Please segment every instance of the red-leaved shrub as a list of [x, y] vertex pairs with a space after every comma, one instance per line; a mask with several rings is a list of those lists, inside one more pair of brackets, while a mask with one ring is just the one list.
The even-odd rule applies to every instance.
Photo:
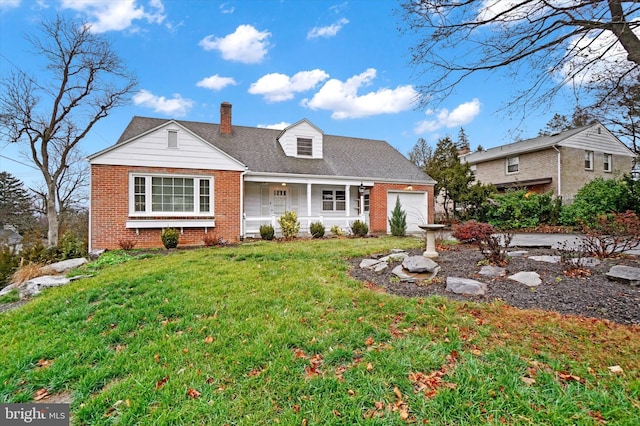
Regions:
[[493, 226], [487, 223], [480, 222], [473, 220], [471, 220], [453, 227], [452, 236], [463, 243], [478, 243], [486, 239], [496, 232]]

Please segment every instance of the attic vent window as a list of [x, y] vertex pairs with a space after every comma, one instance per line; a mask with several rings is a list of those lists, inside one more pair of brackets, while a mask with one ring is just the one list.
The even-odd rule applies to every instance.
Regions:
[[177, 139], [178, 132], [174, 130], [169, 130], [168, 133], [168, 148], [177, 148], [178, 146], [178, 137]]
[[307, 156], [311, 157], [312, 155], [312, 139], [308, 138], [297, 138], [297, 155], [300, 156]]

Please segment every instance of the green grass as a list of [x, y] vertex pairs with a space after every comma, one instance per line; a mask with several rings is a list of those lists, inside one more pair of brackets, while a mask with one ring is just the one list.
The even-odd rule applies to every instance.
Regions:
[[[408, 299], [377, 292], [348, 277], [347, 258], [423, 245], [421, 239], [371, 238], [294, 241], [289, 243], [260, 242], [231, 247], [181, 251], [165, 256], [130, 258], [119, 252], [86, 267], [95, 277], [50, 290], [20, 308], [0, 314], [0, 403], [32, 401], [37, 391], [71, 394], [72, 424], [162, 425], [356, 424], [524, 424], [632, 425], [640, 415], [640, 349], [639, 328], [533, 311], [521, 311], [499, 304], [482, 305], [455, 303], [442, 298]], [[612, 374], [607, 367], [620, 364], [624, 374]], [[522, 378], [535, 379], [528, 385]]]

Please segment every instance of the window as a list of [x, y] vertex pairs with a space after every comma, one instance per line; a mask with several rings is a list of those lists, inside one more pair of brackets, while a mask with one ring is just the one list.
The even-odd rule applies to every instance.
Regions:
[[509, 174], [518, 173], [519, 169], [519, 157], [515, 156], [517, 157], [513, 157], [507, 158], [507, 174]]
[[607, 172], [611, 172], [612, 170], [612, 154], [609, 154], [605, 153], [604, 156], [604, 171]]
[[300, 156], [312, 156], [312, 139], [306, 138], [298, 138], [297, 141], [297, 155]]
[[132, 177], [131, 183], [132, 191], [132, 213], [138, 215], [171, 216], [209, 215], [213, 214], [212, 189], [213, 183], [211, 177], [178, 176], [143, 176], [137, 175]]
[[171, 148], [177, 148], [178, 146], [178, 140], [177, 138], [178, 132], [174, 130], [169, 130], [168, 133], [168, 147]]
[[584, 162], [584, 166], [586, 170], [593, 170], [593, 151], [585, 151]]
[[326, 190], [322, 190], [322, 211], [345, 211], [346, 207], [346, 196], [344, 190], [340, 191]]

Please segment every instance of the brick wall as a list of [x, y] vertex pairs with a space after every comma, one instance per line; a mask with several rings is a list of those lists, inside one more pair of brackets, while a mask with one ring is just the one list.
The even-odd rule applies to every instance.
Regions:
[[[407, 186], [406, 184], [375, 183], [374, 187], [370, 191], [370, 233], [375, 234], [387, 234], [387, 192], [390, 190], [406, 190]], [[428, 223], [433, 223], [434, 217], [434, 187], [431, 185], [412, 185], [414, 191], [427, 191], [427, 216]]]
[[476, 179], [484, 184], [492, 183], [494, 184], [516, 182], [534, 179], [552, 177], [552, 183], [549, 187], [549, 191], [555, 189], [555, 182], [557, 182], [557, 152], [552, 149], [522, 154], [519, 155], [519, 173], [507, 174], [506, 169], [506, 157], [477, 164], [475, 173]]
[[[129, 172], [154, 174], [154, 173], [213, 176], [215, 228], [209, 228], [208, 233], [234, 242], [239, 240], [240, 234], [240, 180], [241, 172], [233, 171], [224, 171], [139, 167], [100, 165], [91, 165], [91, 249], [118, 249], [120, 239], [137, 241], [136, 248], [163, 247], [160, 237], [162, 229], [140, 229], [137, 235], [135, 229], [125, 228], [129, 210]], [[183, 232], [180, 236], [180, 246], [203, 245], [204, 228], [183, 228]], [[163, 220], [179, 219], [179, 217], [162, 217]]]

